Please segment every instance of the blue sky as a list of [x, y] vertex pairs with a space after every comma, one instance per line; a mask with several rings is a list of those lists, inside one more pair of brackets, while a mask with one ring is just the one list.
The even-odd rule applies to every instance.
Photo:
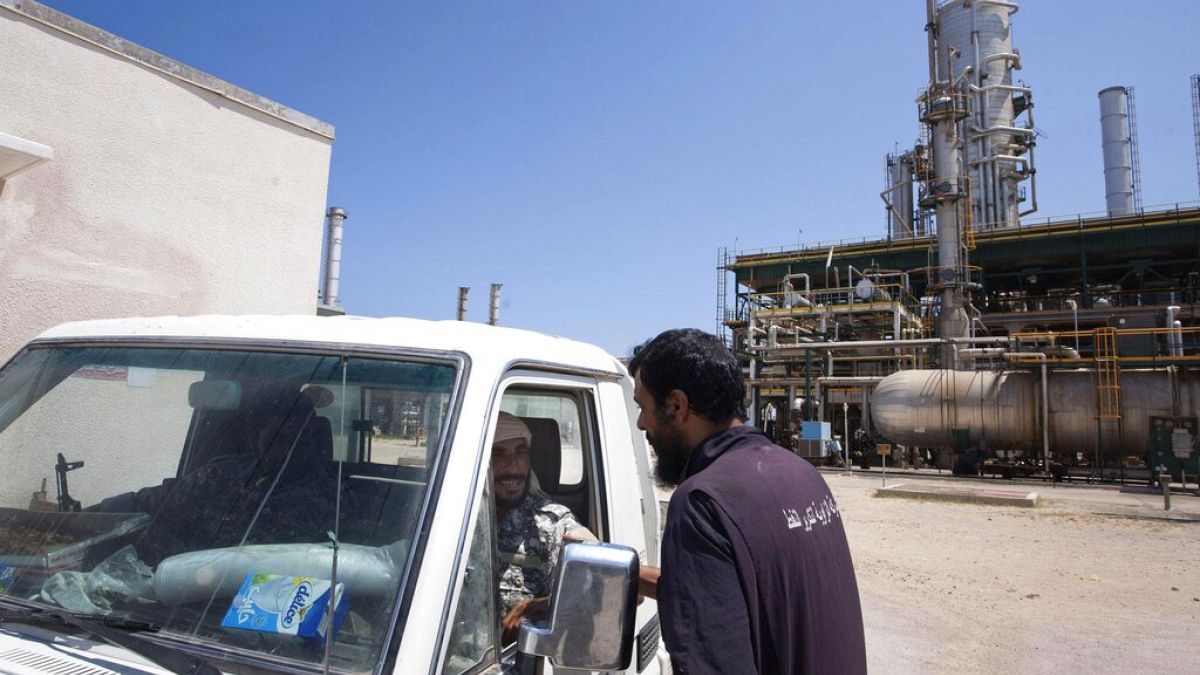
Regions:
[[[458, 285], [472, 286], [468, 318], [486, 320], [488, 283], [503, 282], [501, 323], [591, 341], [619, 354], [665, 328], [688, 325], [714, 330], [718, 247], [747, 248], [883, 235], [883, 154], [912, 143], [918, 132], [914, 97], [927, 78], [922, 0], [850, 2], [354, 2], [50, 0], [46, 4], [336, 126], [328, 201], [348, 209], [342, 288], [343, 303], [352, 314], [453, 318]], [[1014, 41], [1025, 61], [1018, 75], [1035, 89], [1040, 217], [1100, 210], [1105, 206], [1096, 91], [1117, 83], [1136, 87], [1145, 205], [1197, 201], [1197, 184], [1188, 76], [1200, 72], [1200, 3], [1194, 1], [1030, 0], [1013, 19]]]

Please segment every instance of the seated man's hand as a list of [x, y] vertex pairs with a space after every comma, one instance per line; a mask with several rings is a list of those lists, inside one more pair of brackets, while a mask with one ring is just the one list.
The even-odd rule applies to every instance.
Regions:
[[565, 532], [562, 538], [564, 543], [579, 542], [587, 543], [588, 542], [597, 542], [598, 538], [588, 529], [581, 525]]
[[501, 620], [501, 625], [504, 645], [515, 641], [520, 623], [524, 617], [534, 621], [545, 618], [548, 613], [550, 602], [550, 597], [546, 596], [524, 600], [515, 605]]
[[647, 565], [642, 565], [639, 569], [638, 592], [638, 603], [640, 604], [644, 598], [648, 597], [652, 599], [657, 599], [657, 589], [661, 573], [660, 568]]

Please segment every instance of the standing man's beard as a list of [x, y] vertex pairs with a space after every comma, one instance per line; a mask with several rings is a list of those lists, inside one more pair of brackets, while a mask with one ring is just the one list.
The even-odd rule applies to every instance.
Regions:
[[670, 427], [669, 422], [664, 415], [658, 418], [658, 431], [653, 435], [646, 433], [647, 439], [654, 451], [655, 457], [655, 475], [659, 482], [665, 486], [672, 487], [679, 485], [683, 478], [683, 474], [688, 461], [688, 448], [684, 447], [683, 443], [677, 430]]
[[678, 486], [682, 482], [684, 469], [686, 468], [688, 457], [682, 453], [682, 449], [673, 449], [665, 452], [656, 448], [655, 475], [659, 482], [665, 486], [672, 487]]

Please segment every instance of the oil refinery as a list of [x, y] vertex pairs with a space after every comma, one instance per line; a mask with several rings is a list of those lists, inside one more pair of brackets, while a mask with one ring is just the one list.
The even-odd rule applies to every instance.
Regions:
[[[1034, 89], [1013, 76], [1024, 64], [1010, 33], [1018, 4], [999, 0], [927, 0], [928, 81], [915, 102], [922, 133], [912, 147], [886, 154], [881, 201], [886, 218], [882, 235], [870, 240], [823, 242], [773, 250], [719, 251], [717, 326], [748, 365], [754, 420], [780, 409], [776, 437], [816, 462], [904, 462], [977, 473], [1114, 481], [1166, 479], [1194, 483], [1198, 474], [1197, 421], [1200, 410], [1200, 324], [1195, 320], [1200, 278], [1200, 202], [1153, 207], [1142, 205], [1134, 89], [1120, 85], [1098, 91], [1100, 132], [1106, 211], [1063, 218], [1038, 217]], [[1200, 75], [1190, 81], [1200, 172]], [[840, 435], [857, 456], [832, 457], [828, 439]]]

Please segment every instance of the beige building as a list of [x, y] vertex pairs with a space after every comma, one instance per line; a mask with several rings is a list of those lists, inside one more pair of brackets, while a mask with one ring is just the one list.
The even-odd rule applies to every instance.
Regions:
[[0, 239], [0, 362], [7, 359], [23, 342], [52, 325], [69, 320], [140, 315], [222, 313], [315, 314], [333, 126], [239, 88], [56, 11], [27, 0], [0, 0]]

